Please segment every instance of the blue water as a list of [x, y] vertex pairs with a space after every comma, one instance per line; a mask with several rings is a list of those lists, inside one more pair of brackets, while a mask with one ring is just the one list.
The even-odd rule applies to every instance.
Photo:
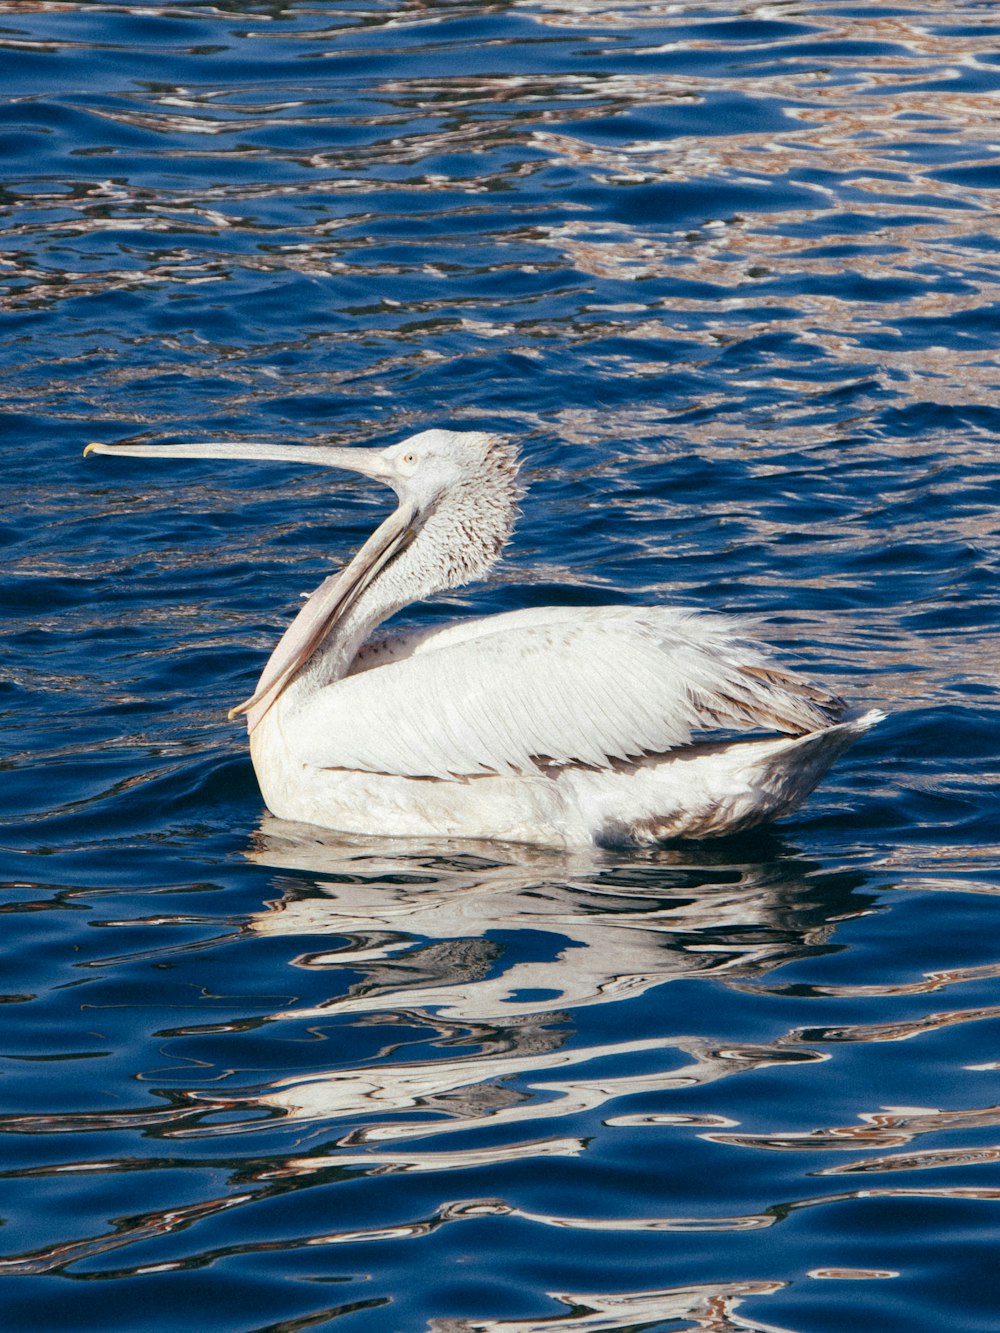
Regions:
[[[998, 741], [1000, 22], [993, 0], [662, 4], [652, 0], [346, 0], [339, 3], [34, 4], [0, 1], [0, 323], [3, 335], [2, 967], [0, 974], [0, 1292], [5, 1330], [262, 1333], [333, 1327], [365, 1333], [600, 1333], [631, 1330], [971, 1333], [1000, 1328], [995, 1262], [1000, 1233], [1000, 747]], [[758, 616], [771, 639], [854, 700], [889, 710], [796, 816], [753, 840], [640, 854], [559, 855], [507, 846], [350, 841], [267, 817], [230, 706], [246, 696], [298, 597], [351, 552], [387, 510], [385, 493], [332, 473], [286, 467], [87, 459], [87, 440], [390, 441], [431, 425], [501, 430], [522, 442], [531, 488], [509, 556], [489, 583], [412, 611], [414, 619], [566, 601], [669, 600]]]

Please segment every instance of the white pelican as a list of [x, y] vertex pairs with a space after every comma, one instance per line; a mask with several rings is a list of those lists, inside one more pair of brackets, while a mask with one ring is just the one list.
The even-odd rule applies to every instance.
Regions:
[[[497, 839], [561, 847], [592, 843], [636, 846], [737, 833], [782, 816], [801, 802], [839, 755], [884, 714], [876, 710], [853, 714], [839, 697], [774, 662], [737, 621], [682, 608], [613, 606], [531, 608], [372, 638], [375, 627], [407, 604], [481, 577], [496, 561], [512, 530], [520, 491], [516, 448], [493, 434], [433, 429], [383, 449], [204, 442], [163, 446], [90, 444], [85, 452], [144, 457], [306, 462], [359, 473], [391, 486], [400, 503], [340, 572], [326, 578], [306, 601], [270, 656], [253, 696], [229, 714], [246, 714], [253, 762], [265, 802], [276, 816], [351, 833]], [[738, 731], [785, 733], [763, 738], [733, 737]]]

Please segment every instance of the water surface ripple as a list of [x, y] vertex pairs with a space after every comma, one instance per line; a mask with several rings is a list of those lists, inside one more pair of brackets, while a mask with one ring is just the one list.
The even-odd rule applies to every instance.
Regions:
[[[5, 1328], [270, 1333], [334, 1326], [383, 1333], [624, 1333], [628, 1330], [971, 1333], [1000, 1326], [994, 1263], [1000, 1228], [1000, 1050], [997, 684], [1000, 17], [988, 0], [665, 4], [654, 0], [368, 0], [151, 4], [0, 0], [0, 275], [5, 439], [0, 905], [5, 924], [0, 1039], [0, 1256]], [[387, 441], [432, 424], [507, 431], [523, 442], [531, 489], [510, 555], [490, 583], [412, 610], [413, 620], [555, 602], [667, 599], [753, 614], [771, 637], [854, 698], [891, 711], [792, 820], [754, 840], [637, 854], [560, 855], [507, 846], [353, 841], [265, 816], [230, 704], [244, 697], [295, 602], [370, 532], [386, 499], [368, 485], [288, 468], [81, 460], [86, 440]]]

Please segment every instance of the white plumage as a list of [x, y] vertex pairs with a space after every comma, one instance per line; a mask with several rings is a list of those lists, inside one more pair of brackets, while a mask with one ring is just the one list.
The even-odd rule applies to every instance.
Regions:
[[[401, 503], [347, 566], [313, 592], [275, 649], [253, 697], [234, 711], [247, 713], [254, 762], [267, 806], [277, 815], [354, 833], [499, 838], [563, 846], [595, 841], [639, 844], [741, 831], [786, 813], [802, 800], [837, 756], [883, 715], [874, 710], [853, 716], [838, 697], [774, 662], [737, 621], [684, 609], [620, 606], [535, 608], [375, 639], [371, 632], [392, 613], [412, 601], [482, 576], [499, 555], [513, 524], [519, 492], [516, 452], [497, 436], [429, 430], [382, 451], [257, 445], [89, 446], [99, 451], [127, 454], [301, 460], [359, 471], [392, 485]], [[738, 731], [786, 733], [777, 739], [733, 738]]]
[[445, 778], [582, 764], [604, 769], [613, 760], [632, 760], [689, 745], [695, 731], [717, 724], [739, 728], [783, 720], [792, 728], [811, 729], [830, 720], [808, 696], [794, 692], [795, 679], [784, 674], [780, 687], [768, 681], [766, 657], [727, 620], [669, 607], [541, 607], [463, 622], [422, 634], [395, 638], [361, 649], [345, 679], [304, 699], [286, 724], [286, 735], [304, 761], [315, 766]]

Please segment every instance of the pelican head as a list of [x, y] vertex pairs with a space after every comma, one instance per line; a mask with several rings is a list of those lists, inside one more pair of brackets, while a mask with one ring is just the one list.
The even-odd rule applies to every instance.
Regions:
[[375, 453], [386, 467], [382, 478], [392, 486], [401, 500], [412, 500], [421, 512], [428, 513], [446, 496], [466, 492], [485, 496], [509, 509], [515, 504], [520, 492], [517, 482], [518, 459], [516, 447], [494, 434], [430, 429]]
[[297, 462], [356, 472], [391, 486], [402, 502], [411, 504], [417, 514], [428, 517], [453, 495], [468, 502], [476, 496], [505, 513], [511, 525], [521, 491], [517, 481], [518, 452], [510, 442], [490, 433], [429, 429], [383, 449], [238, 442], [205, 442], [169, 445], [91, 443], [85, 447], [84, 456], [95, 453], [127, 457]]
[[[387, 470], [383, 479], [397, 492], [401, 508], [412, 509], [411, 531], [424, 537], [411, 553], [410, 574], [417, 574], [418, 554], [435, 563], [435, 590], [458, 586], [482, 575], [496, 559], [511, 533], [521, 492], [518, 477], [517, 450], [508, 442], [493, 434], [432, 429], [411, 437], [380, 452]], [[433, 590], [427, 586], [419, 595], [427, 596]], [[424, 576], [432, 575], [428, 565]]]
[[340, 572], [327, 578], [305, 603], [271, 655], [253, 697], [230, 711], [230, 716], [246, 713], [251, 730], [334, 629], [354, 610], [357, 619], [363, 596], [373, 625], [409, 602], [481, 577], [495, 561], [511, 533], [520, 495], [517, 448], [498, 436], [487, 433], [429, 429], [383, 449], [231, 442], [207, 442], [175, 445], [89, 444], [83, 452], [135, 457], [256, 461], [304, 462], [359, 473], [392, 487], [400, 504]]

